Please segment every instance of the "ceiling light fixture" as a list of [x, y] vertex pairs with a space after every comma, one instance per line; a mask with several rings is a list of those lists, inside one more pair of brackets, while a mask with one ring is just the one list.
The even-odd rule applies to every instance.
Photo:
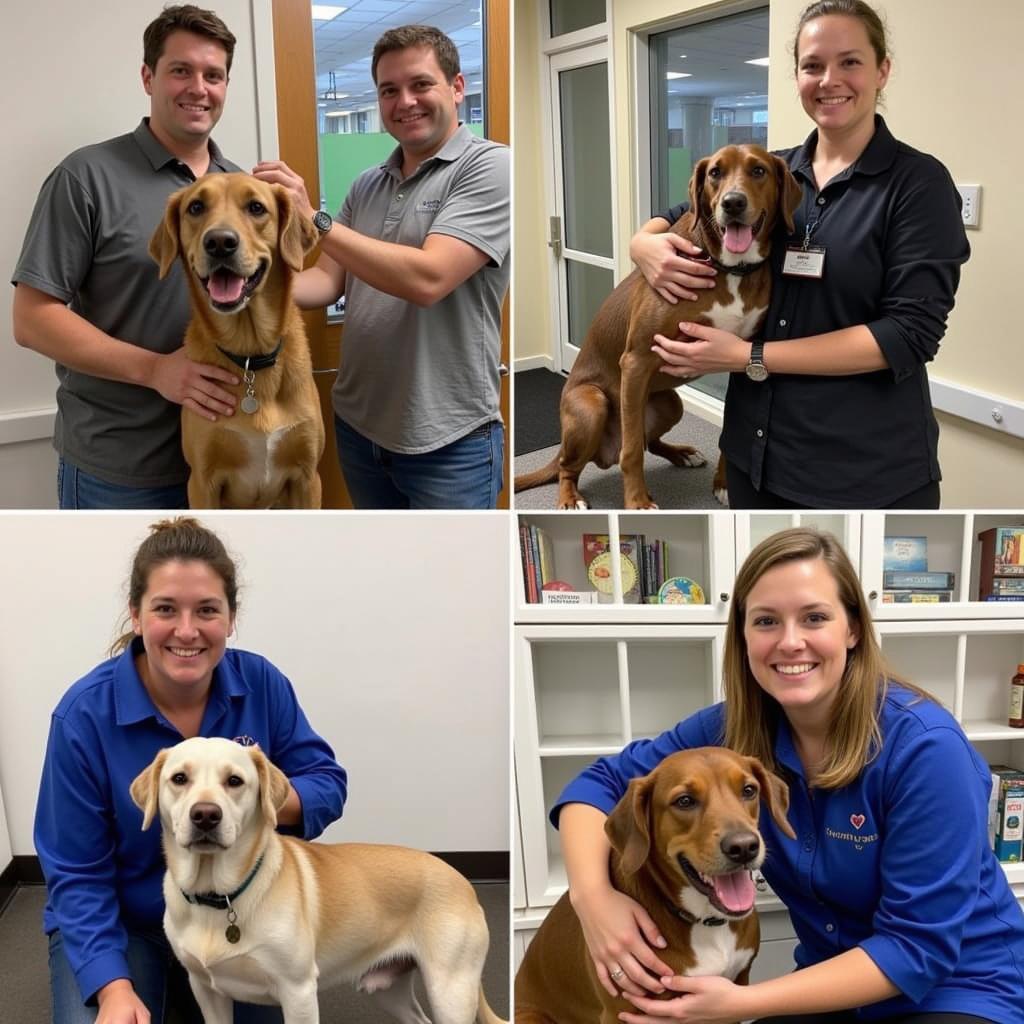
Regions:
[[314, 4], [312, 7], [312, 20], [325, 22], [330, 21], [347, 10], [348, 8], [341, 6], [320, 5]]

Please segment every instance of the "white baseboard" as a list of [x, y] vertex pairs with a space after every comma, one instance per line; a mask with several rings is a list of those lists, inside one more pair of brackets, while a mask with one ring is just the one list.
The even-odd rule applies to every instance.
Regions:
[[518, 372], [540, 368], [546, 369], [552, 372], [556, 372], [553, 358], [549, 355], [537, 355], [514, 360], [514, 372]]

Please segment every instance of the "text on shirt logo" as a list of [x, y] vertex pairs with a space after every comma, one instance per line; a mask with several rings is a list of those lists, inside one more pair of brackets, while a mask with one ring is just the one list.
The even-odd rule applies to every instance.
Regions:
[[441, 199], [425, 199], [416, 204], [416, 212], [435, 212], [441, 208]]

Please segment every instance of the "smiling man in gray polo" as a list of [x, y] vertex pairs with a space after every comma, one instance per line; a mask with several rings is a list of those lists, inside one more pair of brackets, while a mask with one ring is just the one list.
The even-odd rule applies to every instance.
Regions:
[[408, 25], [386, 32], [375, 45], [372, 67], [382, 122], [400, 145], [386, 162], [363, 173], [353, 184], [336, 224], [325, 214], [314, 215], [301, 178], [280, 161], [257, 165], [255, 176], [287, 186], [322, 233], [320, 260], [296, 280], [295, 299], [304, 308], [323, 307], [346, 295], [346, 315], [340, 372], [332, 394], [341, 471], [358, 508], [492, 508], [500, 491], [504, 435], [498, 404], [501, 306], [509, 282], [509, 153], [506, 147], [475, 136], [456, 119], [465, 86], [455, 45], [439, 29]]

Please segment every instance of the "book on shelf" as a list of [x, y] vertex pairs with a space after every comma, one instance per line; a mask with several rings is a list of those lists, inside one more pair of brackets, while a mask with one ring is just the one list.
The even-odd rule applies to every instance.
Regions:
[[883, 587], [887, 590], [953, 590], [955, 586], [955, 573], [939, 571], [919, 571], [883, 570]]
[[995, 527], [980, 533], [978, 538], [981, 543], [981, 558], [979, 568], [979, 580], [978, 599], [983, 601], [998, 600], [1015, 600], [1024, 596], [1024, 527]]
[[[649, 603], [656, 598], [659, 588], [668, 576], [667, 544], [661, 539], [649, 540], [645, 534], [623, 534], [619, 539], [624, 603]], [[588, 534], [583, 534], [583, 557], [585, 566], [592, 579], [595, 572], [609, 573], [610, 537], [606, 534]], [[598, 586], [598, 590], [606, 594], [611, 592], [610, 581], [607, 587]]]
[[521, 524], [519, 530], [521, 557], [524, 576], [524, 586], [527, 603], [540, 603], [544, 585], [555, 578], [555, 572], [553, 548], [549, 535], [543, 528], [530, 524]]
[[1024, 527], [995, 527], [979, 533], [978, 538], [982, 545], [980, 567], [981, 582], [984, 587], [994, 577], [1024, 577]]
[[883, 570], [918, 571], [927, 571], [927, 536], [886, 536], [884, 540], [883, 557]]
[[894, 604], [909, 603], [913, 604], [936, 603], [947, 603], [953, 601], [953, 592], [949, 590], [924, 590], [902, 589], [888, 589], [883, 591], [883, 604]]

